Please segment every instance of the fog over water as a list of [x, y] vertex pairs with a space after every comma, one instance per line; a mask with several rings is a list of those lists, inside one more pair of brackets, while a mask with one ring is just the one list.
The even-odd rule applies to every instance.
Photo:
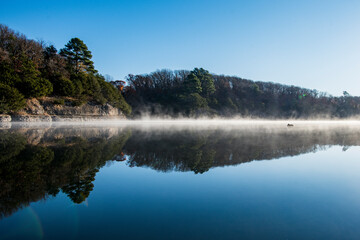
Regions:
[[[0, 134], [0, 226], [0, 239], [26, 238], [32, 236], [48, 239], [75, 238], [82, 236], [92, 239], [114, 236], [129, 239], [142, 239], [146, 236], [159, 239], [204, 239], [263, 238], [268, 235], [277, 238], [297, 238], [315, 236], [321, 238], [346, 236], [356, 239], [360, 232], [352, 227], [360, 222], [360, 196], [357, 187], [360, 177], [357, 173], [360, 163], [357, 159], [360, 148], [360, 121], [303, 121], [231, 120], [192, 120], [188, 119], [174, 120], [158, 119], [154, 120], [90, 122], [82, 123], [10, 123], [1, 125]], [[43, 229], [41, 233], [23, 227], [34, 224], [34, 213], [37, 217], [36, 224]], [[64, 225], [62, 234], [54, 230], [59, 225]], [[76, 225], [68, 225], [76, 219]], [[91, 229], [87, 226], [98, 226]], [[71, 219], [70, 223], [63, 219]]]

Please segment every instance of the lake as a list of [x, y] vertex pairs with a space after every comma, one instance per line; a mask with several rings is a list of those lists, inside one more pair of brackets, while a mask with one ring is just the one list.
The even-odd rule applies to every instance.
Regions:
[[294, 122], [294, 127], [287, 127], [286, 122], [247, 121], [242, 122], [232, 121], [137, 121], [102, 124], [3, 124], [0, 130], [0, 239], [318, 239], [360, 239], [360, 122]]

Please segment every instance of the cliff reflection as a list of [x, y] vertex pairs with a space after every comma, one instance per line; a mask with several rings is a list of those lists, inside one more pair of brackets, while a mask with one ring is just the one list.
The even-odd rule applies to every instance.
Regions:
[[108, 129], [90, 129], [86, 130], [64, 129], [17, 129], [13, 130], [4, 130], [0, 132], [0, 217], [8, 216], [18, 209], [32, 202], [44, 199], [50, 196], [55, 196], [61, 191], [68, 195], [71, 200], [75, 203], [81, 203], [88, 197], [93, 188], [93, 183], [96, 173], [115, 155], [120, 152], [130, 135], [130, 131], [115, 131], [109, 138], [109, 133]]
[[234, 165], [256, 160], [274, 159], [286, 156], [292, 156], [315, 151], [333, 145], [341, 145], [346, 149], [350, 146], [360, 146], [360, 130], [349, 127], [343, 127], [308, 129], [290, 129], [248, 128], [226, 129], [215, 127], [211, 129], [207, 128], [195, 130], [190, 128], [180, 129], [155, 129], [151, 130], [140, 128], [100, 128], [82, 127], [72, 128], [62, 127], [52, 128], [12, 128], [0, 130], [0, 218], [8, 216], [33, 202], [57, 195], [60, 191], [64, 193], [75, 203], [82, 203], [88, 196], [93, 189], [96, 173], [109, 161], [125, 161], [131, 167], [147, 167], [159, 171], [192, 171], [196, 173], [203, 173], [214, 167]]

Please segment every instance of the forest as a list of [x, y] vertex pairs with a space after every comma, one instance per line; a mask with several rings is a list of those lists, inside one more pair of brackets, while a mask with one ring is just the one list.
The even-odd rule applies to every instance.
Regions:
[[59, 99], [55, 98], [56, 104], [64, 104], [64, 99], [69, 99], [73, 105], [79, 105], [86, 102], [91, 102], [95, 104], [103, 104], [108, 103], [119, 108], [126, 114], [131, 114], [131, 107], [127, 104], [122, 95], [111, 83], [105, 81], [105, 77], [98, 73], [94, 66], [91, 52], [83, 41], [78, 38], [73, 38], [59, 51], [52, 45], [46, 45], [44, 42], [31, 40], [27, 39], [24, 35], [16, 32], [4, 25], [0, 25], [0, 113], [5, 113], [17, 111], [25, 106], [25, 100], [29, 98], [54, 97], [59, 97]]
[[360, 97], [352, 96], [345, 91], [343, 96], [335, 97], [319, 91], [269, 82], [253, 81], [237, 77], [212, 74], [201, 68], [196, 68], [191, 71], [182, 70], [178, 71], [164, 70], [159, 70], [149, 74], [139, 75], [128, 75], [126, 80], [129, 85], [125, 87], [123, 93], [126, 100], [132, 107], [134, 115], [148, 114], [152, 115], [189, 116], [197, 117], [202, 116], [248, 117], [271, 118], [346, 118], [358, 116], [360, 112]]
[[123, 80], [115, 80], [105, 78], [95, 68], [91, 52], [80, 38], [73, 38], [60, 50], [41, 41], [32, 40], [4, 25], [0, 25], [0, 113], [14, 113], [24, 107], [26, 99], [35, 98], [54, 97], [54, 104], [70, 104], [78, 106], [87, 102], [95, 104], [103, 104], [107, 103], [122, 110], [130, 118], [138, 118], [145, 115], [156, 116], [183, 117], [214, 117], [218, 116], [229, 117], [288, 118], [345, 118], [356, 117], [360, 112], [360, 97], [352, 96], [345, 90], [343, 96], [335, 97], [319, 91], [269, 82], [253, 81], [233, 76], [228, 76], [213, 74], [202, 68], [195, 68], [191, 71], [185, 70], [158, 70], [149, 74], [129, 75]]

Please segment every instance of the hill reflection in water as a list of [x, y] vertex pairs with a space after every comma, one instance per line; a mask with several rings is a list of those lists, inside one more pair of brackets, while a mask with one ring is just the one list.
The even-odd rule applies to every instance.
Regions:
[[98, 171], [110, 161], [123, 161], [130, 167], [147, 167], [161, 172], [176, 171], [184, 172], [191, 171], [197, 174], [205, 174], [213, 168], [240, 164], [257, 160], [268, 160], [314, 152], [335, 145], [343, 146], [344, 150], [352, 146], [360, 146], [360, 126], [354, 125], [314, 126], [305, 125], [289, 128], [283, 125], [269, 126], [221, 126], [217, 125], [207, 126], [147, 126], [110, 126], [106, 127], [84, 126], [33, 127], [11, 126], [7, 129], [0, 130], [0, 218], [12, 215], [16, 211], [34, 202], [56, 195], [61, 191], [67, 195], [74, 203], [81, 203], [87, 199], [94, 187], [94, 180]]

